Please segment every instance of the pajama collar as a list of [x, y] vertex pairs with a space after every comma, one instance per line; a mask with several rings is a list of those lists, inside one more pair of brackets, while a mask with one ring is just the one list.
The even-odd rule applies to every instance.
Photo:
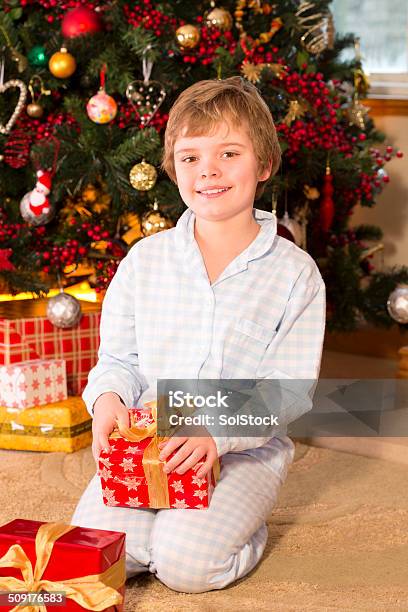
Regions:
[[[259, 257], [261, 257], [271, 249], [276, 235], [277, 221], [275, 215], [267, 211], [254, 208], [253, 214], [257, 222], [261, 227], [259, 232], [255, 239], [234, 261], [238, 270], [248, 268], [248, 262]], [[177, 222], [175, 230], [175, 246], [184, 252], [186, 256], [190, 257], [198, 248], [196, 240], [194, 236], [194, 227], [195, 215], [191, 209], [187, 208]]]

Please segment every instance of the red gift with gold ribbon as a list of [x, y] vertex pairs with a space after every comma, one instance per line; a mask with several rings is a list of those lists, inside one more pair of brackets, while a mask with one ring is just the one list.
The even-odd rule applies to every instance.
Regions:
[[[196, 472], [204, 462], [200, 461], [191, 469], [182, 474], [173, 473], [167, 474], [162, 470], [166, 462], [159, 460], [159, 443], [167, 438], [157, 436], [156, 405], [152, 401], [150, 410], [134, 409], [130, 410], [131, 428], [119, 428], [110, 435], [111, 453], [101, 452], [99, 459], [99, 475], [101, 479], [103, 498], [105, 505], [132, 508], [179, 508], [204, 509], [208, 507], [220, 472], [219, 460], [217, 459], [212, 468], [204, 477], [198, 479]], [[168, 462], [178, 450], [177, 449], [167, 458]]]
[[[3, 594], [17, 592], [54, 594], [59, 593], [65, 594], [66, 600], [62, 609], [71, 611], [84, 610], [119, 612], [124, 609], [125, 559], [125, 534], [120, 532], [76, 527], [61, 522], [47, 523], [22, 519], [16, 519], [0, 527], [0, 590]], [[24, 605], [8, 606], [8, 610], [18, 612], [46, 612], [47, 605]]]

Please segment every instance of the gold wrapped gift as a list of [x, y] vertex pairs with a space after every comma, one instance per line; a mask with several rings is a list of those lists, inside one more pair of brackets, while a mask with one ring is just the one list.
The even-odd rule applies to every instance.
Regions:
[[7, 449], [49, 452], [73, 452], [91, 444], [92, 440], [92, 420], [81, 397], [70, 397], [65, 400], [18, 412], [0, 405], [0, 448]]

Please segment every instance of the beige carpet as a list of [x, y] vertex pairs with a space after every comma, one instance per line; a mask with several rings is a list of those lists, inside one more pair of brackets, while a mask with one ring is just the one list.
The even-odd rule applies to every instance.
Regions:
[[[346, 610], [408, 610], [408, 483], [406, 466], [322, 448], [309, 447], [297, 442], [295, 462], [281, 491], [278, 505], [269, 520], [270, 538], [262, 561], [252, 573], [227, 589], [201, 594], [182, 594], [171, 591], [149, 573], [128, 581], [126, 610], [150, 612], [186, 611], [221, 612], [259, 609], [269, 611]], [[69, 520], [78, 498], [92, 474], [93, 463], [89, 448], [70, 455], [6, 451], [0, 451], [1, 524], [18, 517], [40, 520]]]

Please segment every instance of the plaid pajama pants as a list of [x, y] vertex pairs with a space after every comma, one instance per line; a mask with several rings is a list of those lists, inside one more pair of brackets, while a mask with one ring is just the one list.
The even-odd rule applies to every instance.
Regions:
[[[126, 564], [127, 578], [148, 570], [172, 590], [189, 593], [199, 593], [224, 587], [249, 573], [259, 562], [264, 552], [268, 535], [266, 521], [274, 507], [289, 464], [293, 461], [294, 451], [282, 445], [282, 450], [278, 455], [271, 450], [271, 464], [266, 466], [256, 455], [253, 448], [250, 452], [228, 453], [222, 456], [220, 478], [214, 491], [209, 508], [200, 510], [194, 509], [133, 509], [104, 506], [99, 476], [95, 474], [82, 496], [71, 520], [71, 524], [84, 527], [121, 531], [126, 533]], [[268, 449], [262, 448], [263, 460]], [[276, 467], [274, 472], [273, 462], [278, 460]]]

